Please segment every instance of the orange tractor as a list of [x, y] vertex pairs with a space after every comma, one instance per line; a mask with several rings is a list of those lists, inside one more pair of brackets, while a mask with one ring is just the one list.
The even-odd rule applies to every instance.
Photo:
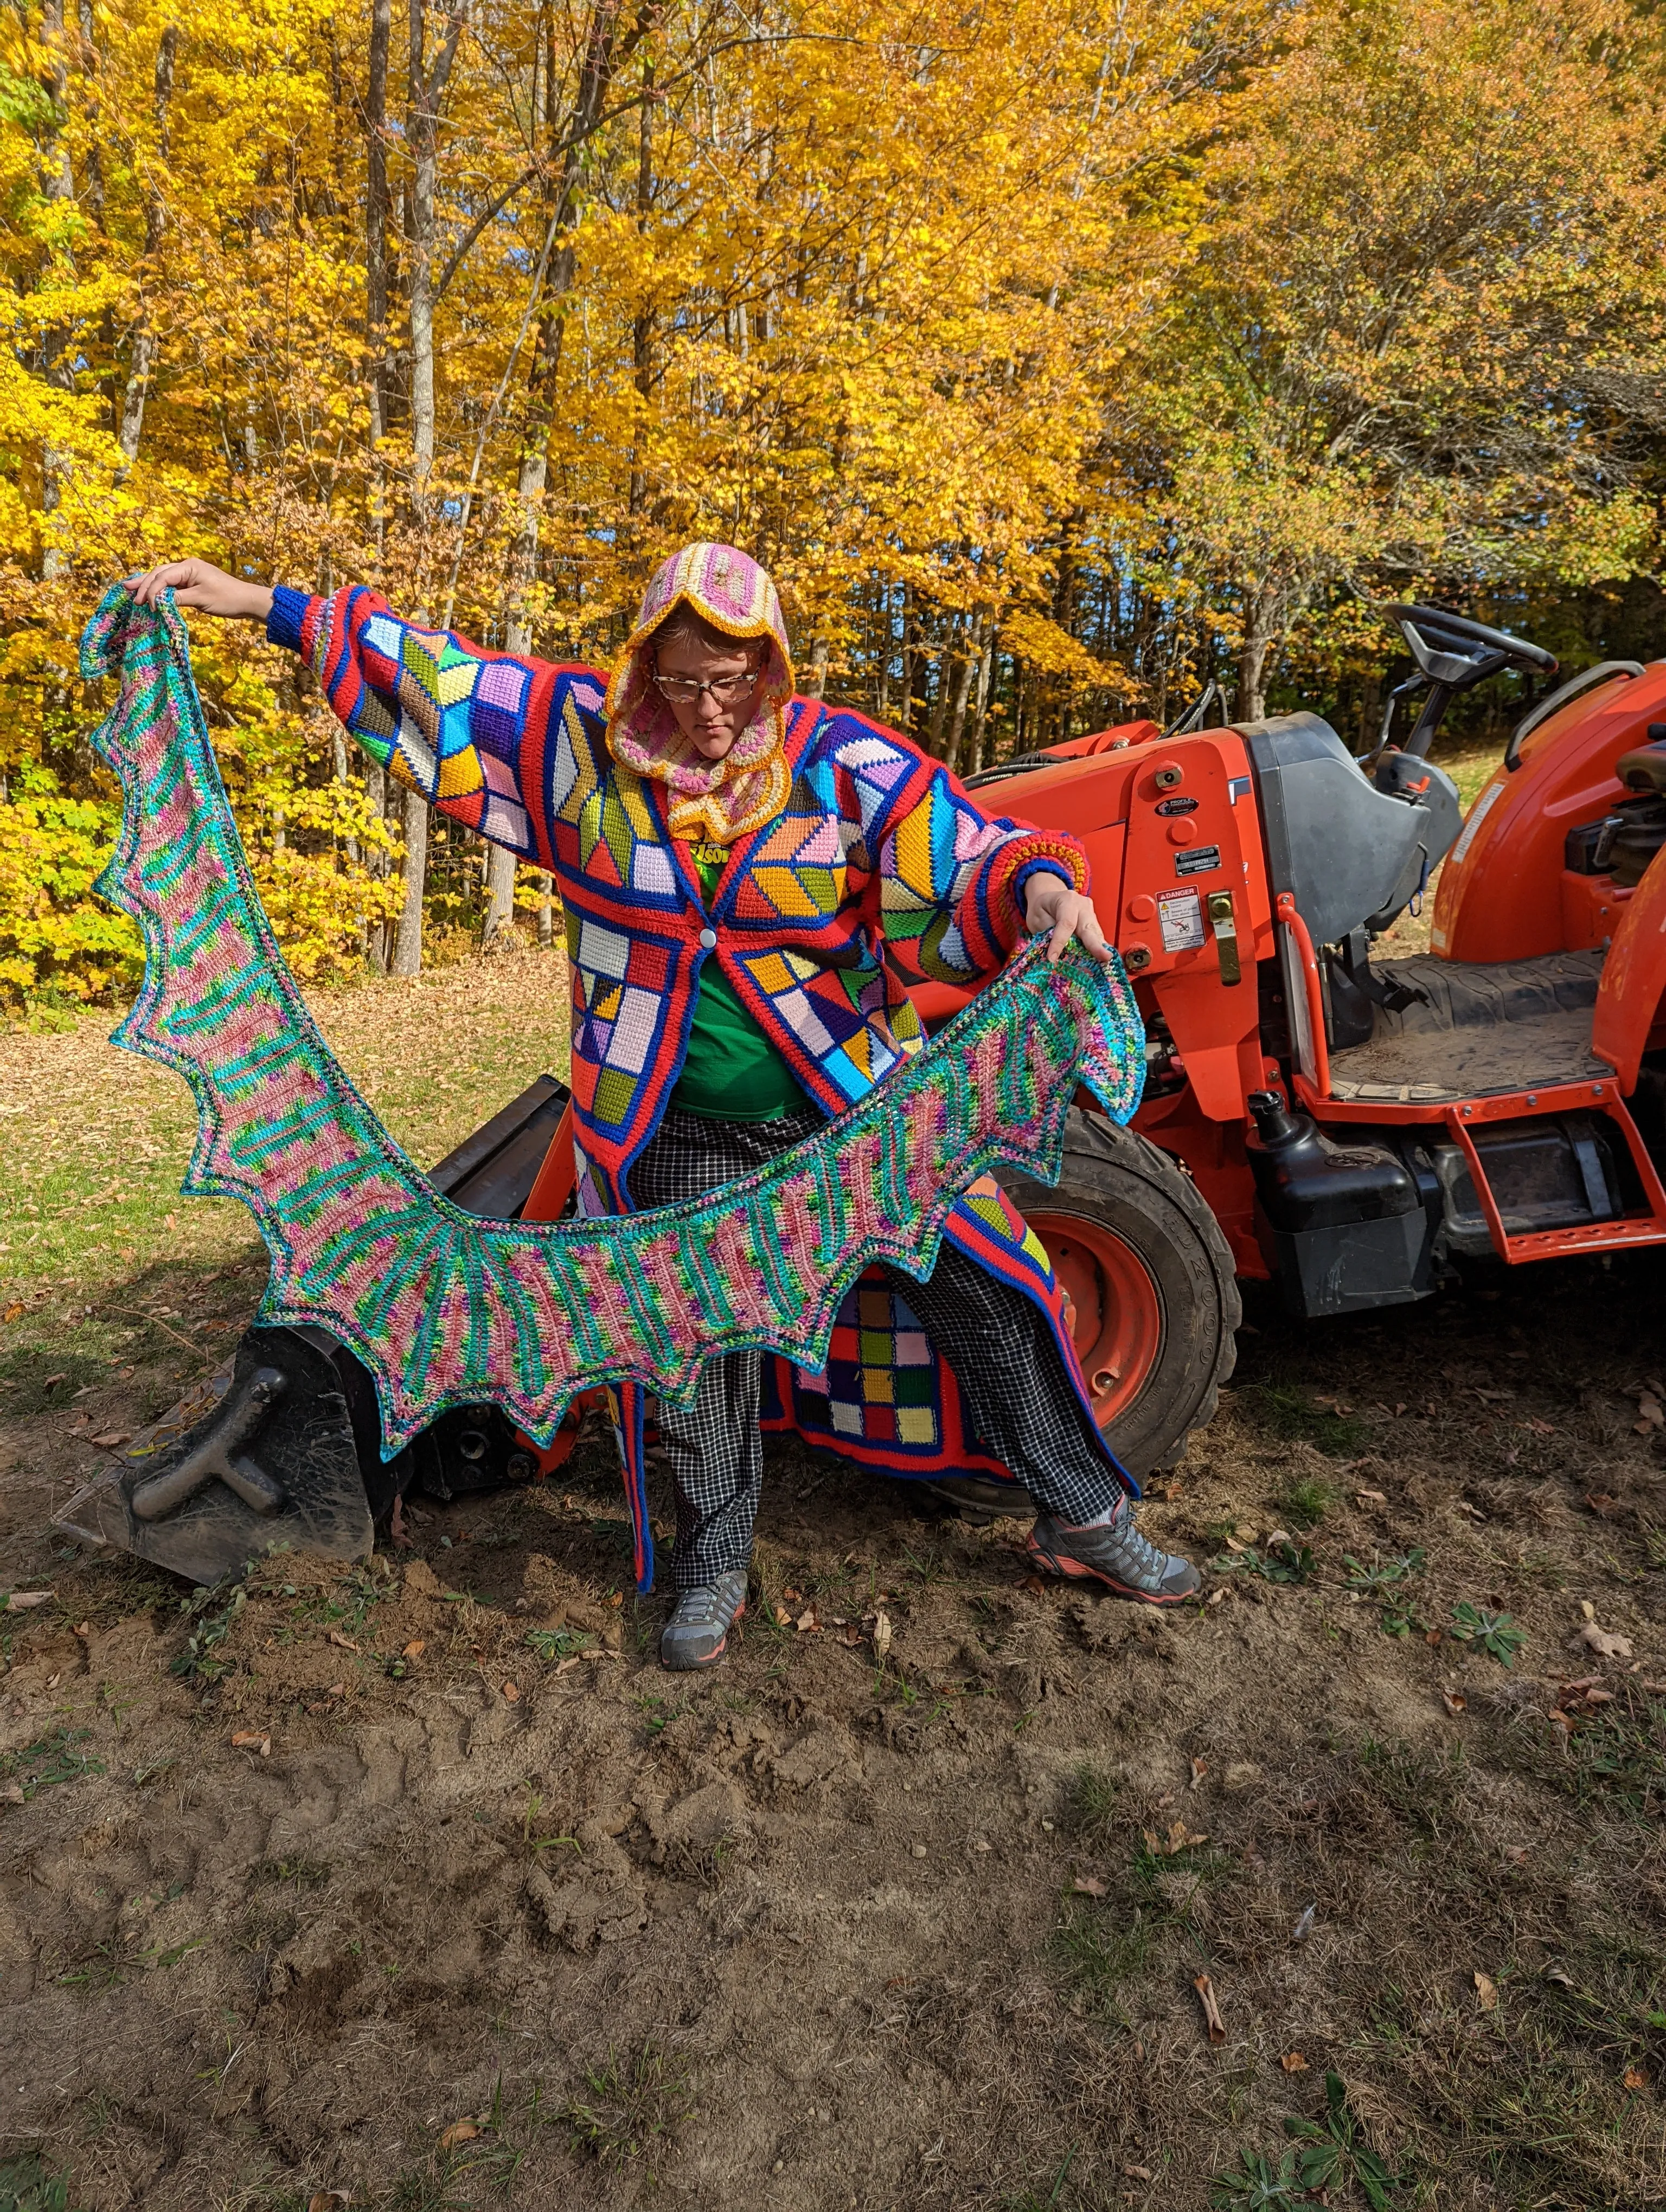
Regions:
[[[1006, 812], [1073, 834], [1088, 851], [1100, 920], [1134, 980], [1147, 1030], [1147, 1090], [1132, 1127], [1119, 1129], [1092, 1105], [1071, 1115], [1061, 1184], [1009, 1183], [1071, 1297], [1078, 1349], [1100, 1422], [1136, 1475], [1177, 1458], [1231, 1366], [1241, 1278], [1274, 1283], [1290, 1311], [1316, 1318], [1424, 1298], [1467, 1259], [1517, 1264], [1666, 1241], [1666, 661], [1604, 663], [1552, 690], [1556, 660], [1535, 645], [1432, 607], [1393, 606], [1414, 672], [1390, 698], [1381, 742], [1362, 760], [1314, 713], [1202, 729], [1207, 698], [1175, 730], [1137, 721], [1013, 760], [972, 778]], [[213, 1512], [146, 1519], [145, 1492], [240, 1464], [240, 1452], [330, 1462], [338, 1511], [298, 1541], [351, 1555], [406, 1489], [446, 1498], [551, 1470], [573, 1449], [577, 1408], [550, 1451], [538, 1452], [491, 1407], [452, 1410], [384, 1467], [368, 1376], [321, 1329], [250, 1330], [234, 1367], [171, 1413], [67, 1509], [58, 1525], [91, 1541], [130, 1548], [204, 1582], [239, 1565], [242, 1524]], [[434, 1185], [468, 1212], [553, 1219], [571, 1202], [573, 1158], [565, 1088], [544, 1076], [429, 1173]], [[1510, 669], [1543, 683], [1465, 822], [1454, 782], [1426, 754], [1452, 697]], [[1428, 955], [1378, 960], [1372, 947], [1440, 869]], [[939, 1482], [964, 1505], [1012, 1504], [964, 1473]], [[283, 1380], [275, 1419], [253, 1409], [245, 1370]], [[914, 991], [929, 1027], [964, 1001], [944, 986]], [[1393, 720], [1414, 696], [1422, 706], [1403, 740], [1392, 742]], [[860, 1438], [827, 1436], [831, 1449], [867, 1457]]]
[[[1208, 1413], [1230, 1359], [1238, 1277], [1275, 1283], [1289, 1311], [1315, 1318], [1424, 1298], [1466, 1258], [1516, 1265], [1666, 1241], [1666, 661], [1604, 663], [1552, 690], [1557, 661], [1535, 645], [1431, 606], [1395, 605], [1414, 672], [1390, 697], [1380, 743], [1358, 760], [1324, 720], [1306, 711], [1216, 729], [1136, 723], [1047, 749], [972, 779], [1000, 788], [1001, 810], [1078, 836], [1090, 854], [1099, 918], [1134, 978], [1148, 1030], [1148, 1088], [1129, 1133], [1078, 1115], [1061, 1187], [1018, 1194], [1074, 1301], [1078, 1347], [1103, 1422], [1136, 1471], [1164, 1462]], [[1468, 815], [1428, 750], [1453, 696], [1508, 670], [1543, 682]], [[1420, 899], [1440, 867], [1427, 955], [1374, 959], [1373, 942]], [[928, 1020], [952, 1010], [953, 993], [917, 993]], [[1420, 695], [1415, 724], [1395, 743], [1395, 715]]]

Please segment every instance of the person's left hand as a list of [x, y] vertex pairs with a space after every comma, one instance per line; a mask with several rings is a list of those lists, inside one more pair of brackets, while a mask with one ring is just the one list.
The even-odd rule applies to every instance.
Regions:
[[1056, 963], [1073, 934], [1090, 956], [1107, 964], [1113, 955], [1099, 925], [1091, 900], [1057, 875], [1039, 871], [1031, 877], [1025, 889], [1025, 924], [1031, 937], [1051, 932], [1047, 955], [1049, 963]]

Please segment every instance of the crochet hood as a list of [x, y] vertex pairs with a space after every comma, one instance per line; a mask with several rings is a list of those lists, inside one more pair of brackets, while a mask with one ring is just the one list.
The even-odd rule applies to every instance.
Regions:
[[[696, 542], [663, 562], [648, 589], [637, 620], [613, 669], [606, 700], [608, 745], [617, 761], [666, 788], [668, 827], [677, 838], [700, 837], [727, 846], [772, 820], [784, 806], [792, 781], [783, 753], [787, 708], [795, 682], [778, 595], [768, 573], [739, 550], [723, 544]], [[737, 640], [768, 639], [769, 647], [753, 717], [721, 761], [708, 761], [678, 732], [672, 710], [654, 686], [654, 656], [647, 641], [681, 601], [715, 628]]]

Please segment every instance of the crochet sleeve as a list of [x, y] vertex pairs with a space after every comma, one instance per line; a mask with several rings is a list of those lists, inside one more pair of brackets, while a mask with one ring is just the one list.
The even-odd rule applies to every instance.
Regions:
[[842, 776], [842, 811], [860, 820], [863, 848], [874, 857], [882, 931], [905, 972], [971, 988], [991, 979], [1027, 934], [1023, 920], [1024, 888], [1032, 873], [1051, 872], [1085, 891], [1089, 875], [1085, 856], [1073, 840], [1005, 817], [986, 815], [950, 772], [898, 734], [845, 711], [837, 715], [831, 750]]
[[456, 635], [404, 622], [375, 592], [359, 586], [320, 597], [277, 586], [266, 630], [270, 640], [300, 654], [311, 667], [334, 713], [373, 758], [441, 811], [541, 866], [552, 865], [542, 797], [548, 741], [569, 701], [593, 714], [601, 711], [606, 680], [595, 671], [488, 651]]

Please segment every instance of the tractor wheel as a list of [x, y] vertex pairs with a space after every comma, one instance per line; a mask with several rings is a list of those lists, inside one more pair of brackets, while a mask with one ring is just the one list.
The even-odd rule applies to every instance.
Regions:
[[1073, 1110], [1067, 1124], [1062, 1174], [1056, 1188], [1003, 1176], [1008, 1194], [1047, 1247], [1056, 1274], [1074, 1307], [1074, 1341], [1098, 1421], [1120, 1460], [1137, 1479], [1183, 1456], [1189, 1431], [1207, 1424], [1215, 1410], [1219, 1387], [1233, 1370], [1241, 1307], [1231, 1255], [1218, 1223], [1189, 1178], [1169, 1156], [1143, 1138], [1099, 1116]]

